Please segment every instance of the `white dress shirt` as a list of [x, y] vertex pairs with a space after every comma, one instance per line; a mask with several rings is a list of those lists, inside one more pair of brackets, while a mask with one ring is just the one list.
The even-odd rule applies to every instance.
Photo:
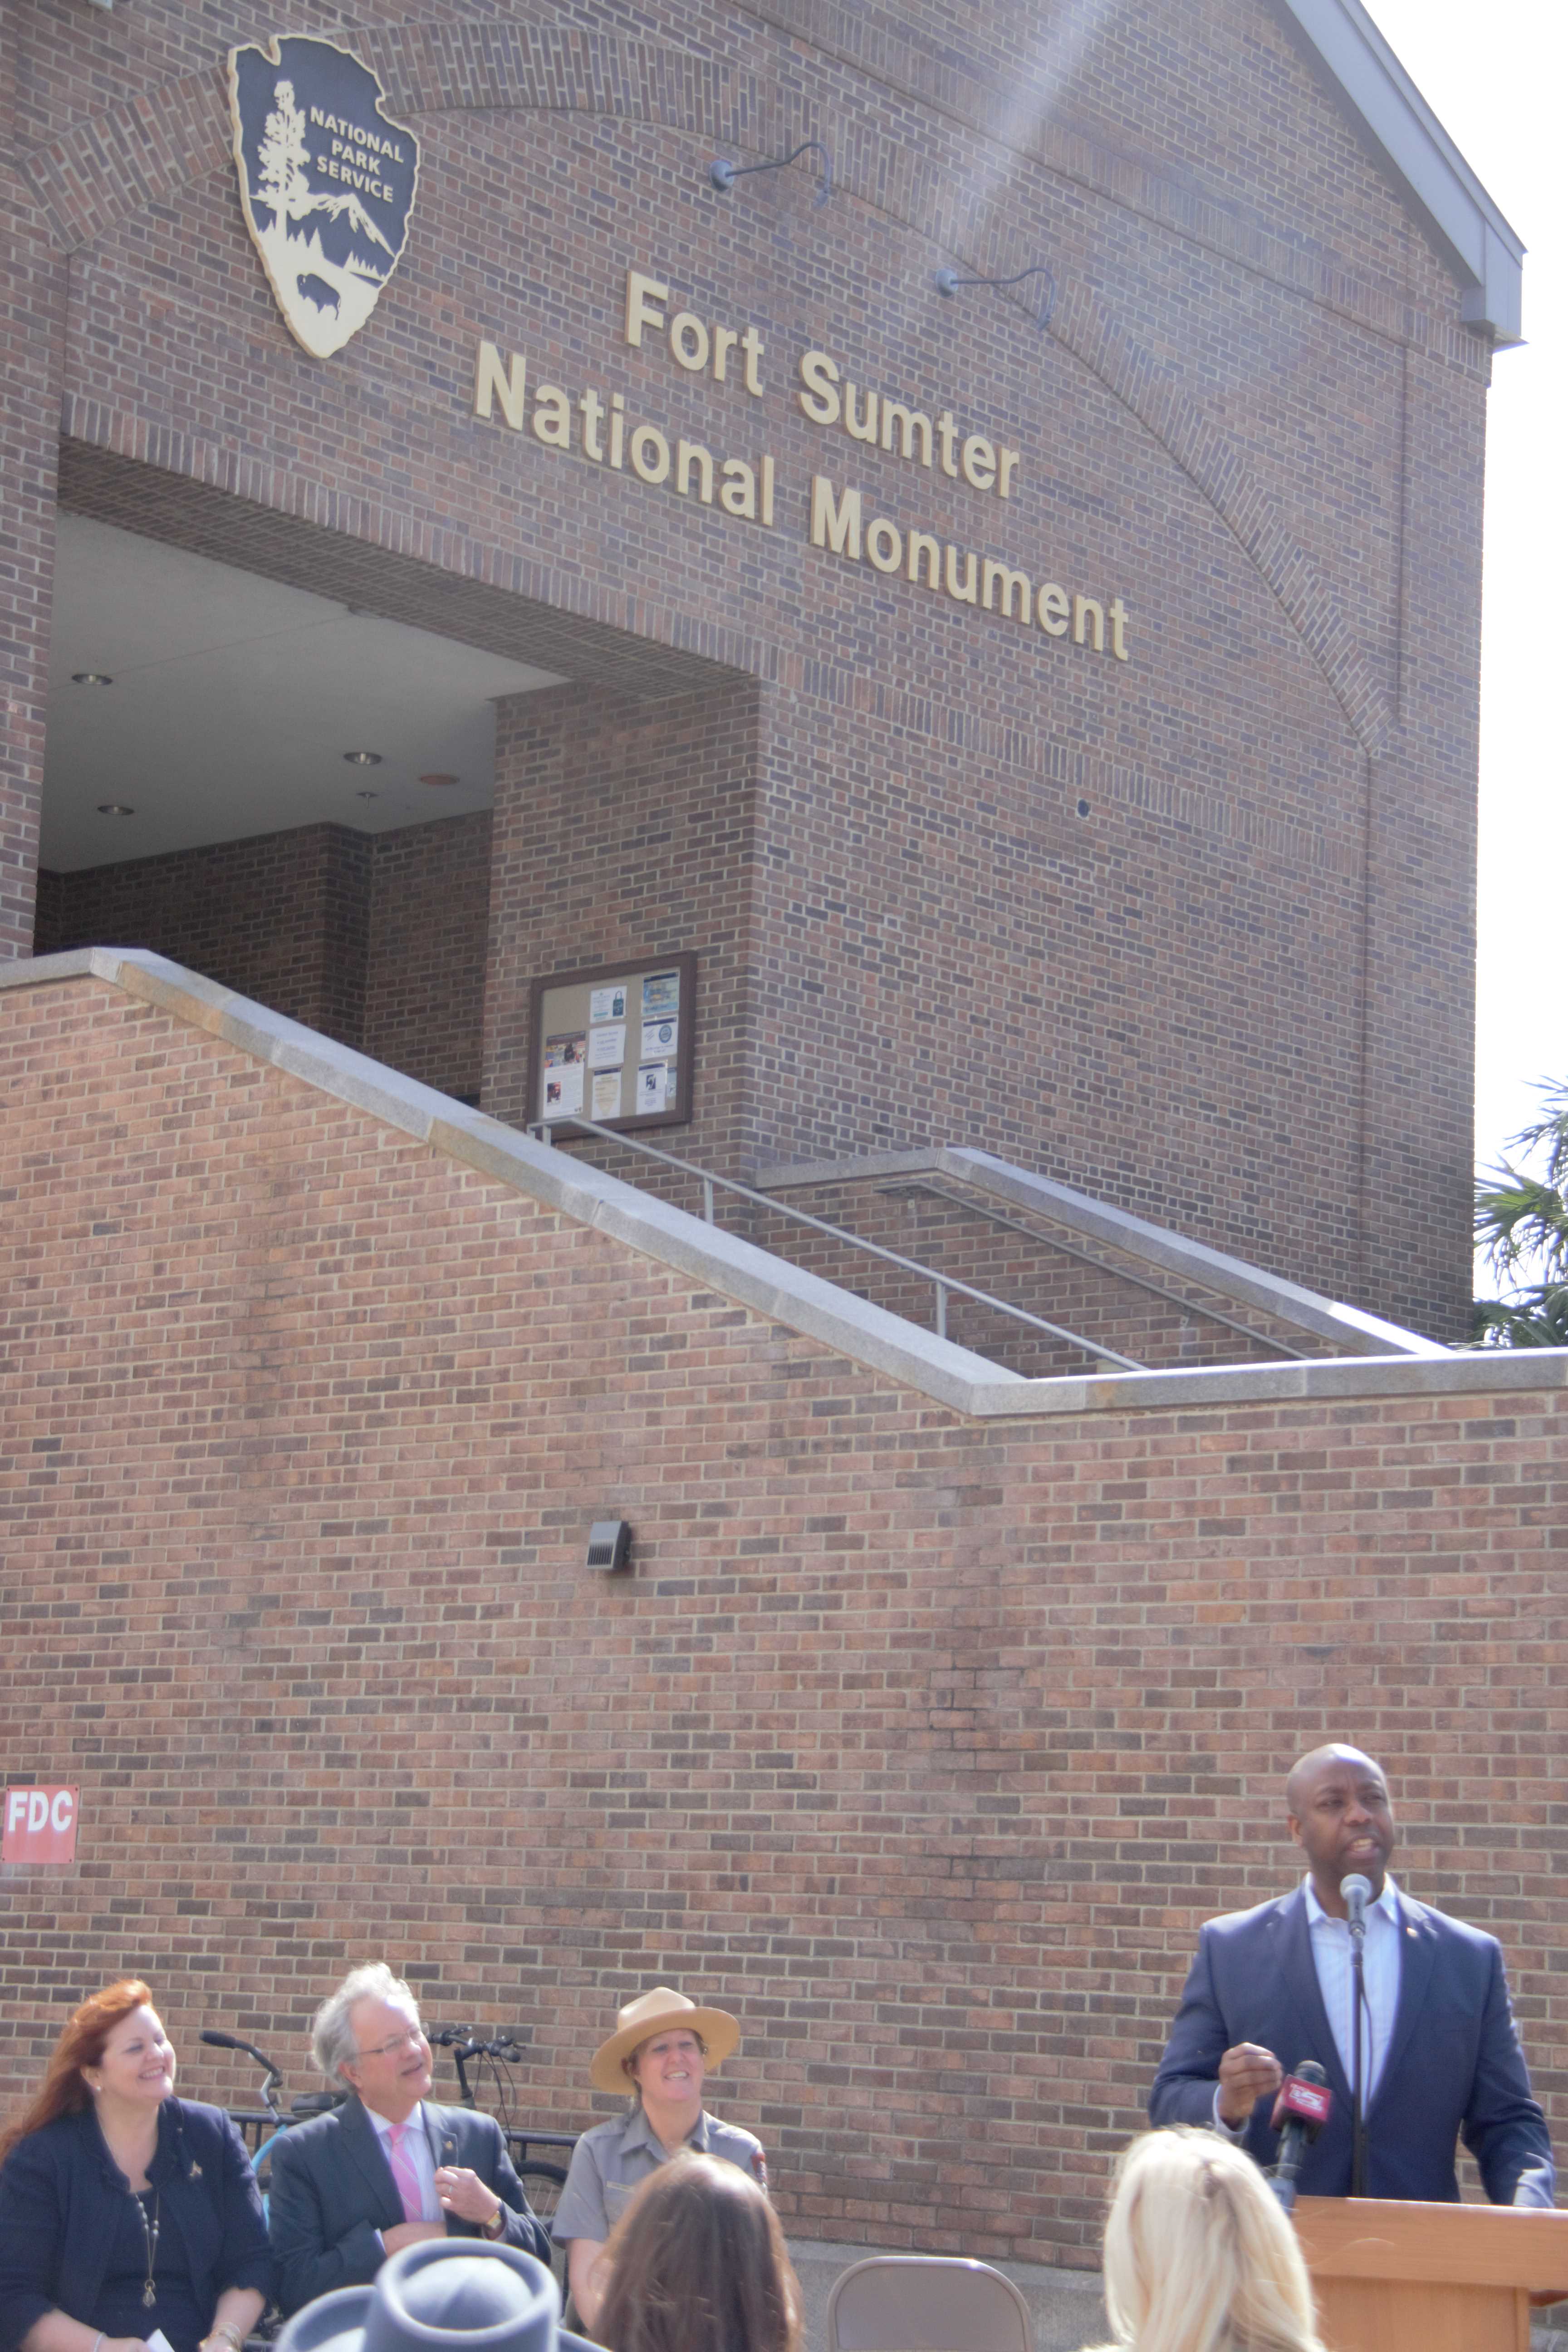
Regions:
[[[1386, 1874], [1382, 1893], [1366, 1909], [1363, 1961], [1365, 2003], [1360, 2020], [1363, 2116], [1370, 2107], [1383, 2074], [1393, 2035], [1400, 1988], [1402, 1928], [1394, 1881]], [[1303, 1882], [1312, 1954], [1319, 1986], [1346, 2081], [1353, 2086], [1356, 2027], [1352, 1943], [1348, 1920], [1329, 1916], [1321, 1906], [1309, 1874]]]
[[[444, 2220], [435, 2188], [435, 2160], [421, 2105], [416, 2105], [406, 2119], [407, 2130], [402, 2144], [402, 2153], [409, 2159], [420, 2188], [422, 2204], [418, 2219], [428, 2221]], [[364, 2109], [376, 2132], [390, 2167], [390, 2137], [395, 2125], [368, 2105]]]
[[[1402, 1927], [1394, 1880], [1386, 1874], [1381, 1895], [1367, 1906], [1363, 1963], [1366, 2006], [1361, 2017], [1363, 2116], [1369, 2109], [1384, 2069], [1393, 2036], [1400, 1987]], [[1309, 1873], [1303, 1883], [1311, 1952], [1321, 1993], [1347, 2084], [1354, 2082], [1354, 1981], [1348, 1919], [1331, 1917], [1321, 1908]], [[1238, 2141], [1245, 2136], [1247, 2122], [1233, 2126], [1220, 2113], [1220, 2089], [1216, 2084], [1213, 2105], [1213, 2123], [1231, 2139]], [[1288, 2068], [1297, 2061], [1275, 2053]]]

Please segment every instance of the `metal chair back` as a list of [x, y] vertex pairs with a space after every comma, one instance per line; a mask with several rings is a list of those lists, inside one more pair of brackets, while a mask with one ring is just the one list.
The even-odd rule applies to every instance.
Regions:
[[868, 2258], [846, 2270], [831, 2289], [826, 2314], [826, 2352], [1033, 2352], [1033, 2327], [1028, 2307], [1016, 2285], [991, 2266], [973, 2259], [896, 2255]]

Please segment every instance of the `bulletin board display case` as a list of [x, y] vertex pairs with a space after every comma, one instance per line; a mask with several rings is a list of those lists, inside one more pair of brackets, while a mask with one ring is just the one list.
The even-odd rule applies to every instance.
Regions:
[[620, 962], [534, 979], [531, 1000], [531, 1118], [547, 1122], [585, 1120], [623, 1130], [684, 1124], [691, 1118], [697, 955], [688, 951], [678, 956]]

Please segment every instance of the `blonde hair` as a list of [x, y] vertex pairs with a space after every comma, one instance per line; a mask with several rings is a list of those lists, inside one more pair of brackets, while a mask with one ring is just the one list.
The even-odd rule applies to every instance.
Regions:
[[1258, 2168], [1243, 2151], [1208, 2130], [1182, 2126], [1141, 2136], [1119, 2159], [1104, 2242], [1105, 2294], [1116, 2342], [1100, 2352], [1321, 2352], [1310, 2283], [1295, 2233]]

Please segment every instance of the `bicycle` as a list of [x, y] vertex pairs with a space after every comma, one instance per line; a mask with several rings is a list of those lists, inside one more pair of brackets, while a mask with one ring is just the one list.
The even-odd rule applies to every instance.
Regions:
[[525, 2053], [521, 2045], [509, 2033], [483, 2039], [469, 2027], [444, 2026], [430, 2032], [431, 2045], [450, 2051], [458, 2075], [462, 2105], [477, 2110], [479, 2101], [468, 2076], [468, 2066], [489, 2061], [499, 2112], [497, 2119], [531, 2210], [550, 2226], [568, 2177], [563, 2165], [530, 2155], [531, 2147], [559, 2148], [569, 2152], [574, 2147], [578, 2134], [518, 2126], [511, 2120], [511, 2102], [518, 2087], [510, 2073]]
[[291, 2102], [289, 2113], [284, 2114], [279, 2096], [284, 2079], [281, 2070], [252, 2043], [221, 2030], [202, 2030], [199, 2038], [206, 2045], [244, 2053], [264, 2070], [260, 2093], [262, 2110], [227, 2109], [247, 2143], [253, 2130], [258, 2137], [249, 2161], [262, 2195], [264, 2212], [268, 2202], [271, 2146], [279, 2135], [291, 2126], [343, 2105], [346, 2095], [327, 2091], [300, 2095]]

